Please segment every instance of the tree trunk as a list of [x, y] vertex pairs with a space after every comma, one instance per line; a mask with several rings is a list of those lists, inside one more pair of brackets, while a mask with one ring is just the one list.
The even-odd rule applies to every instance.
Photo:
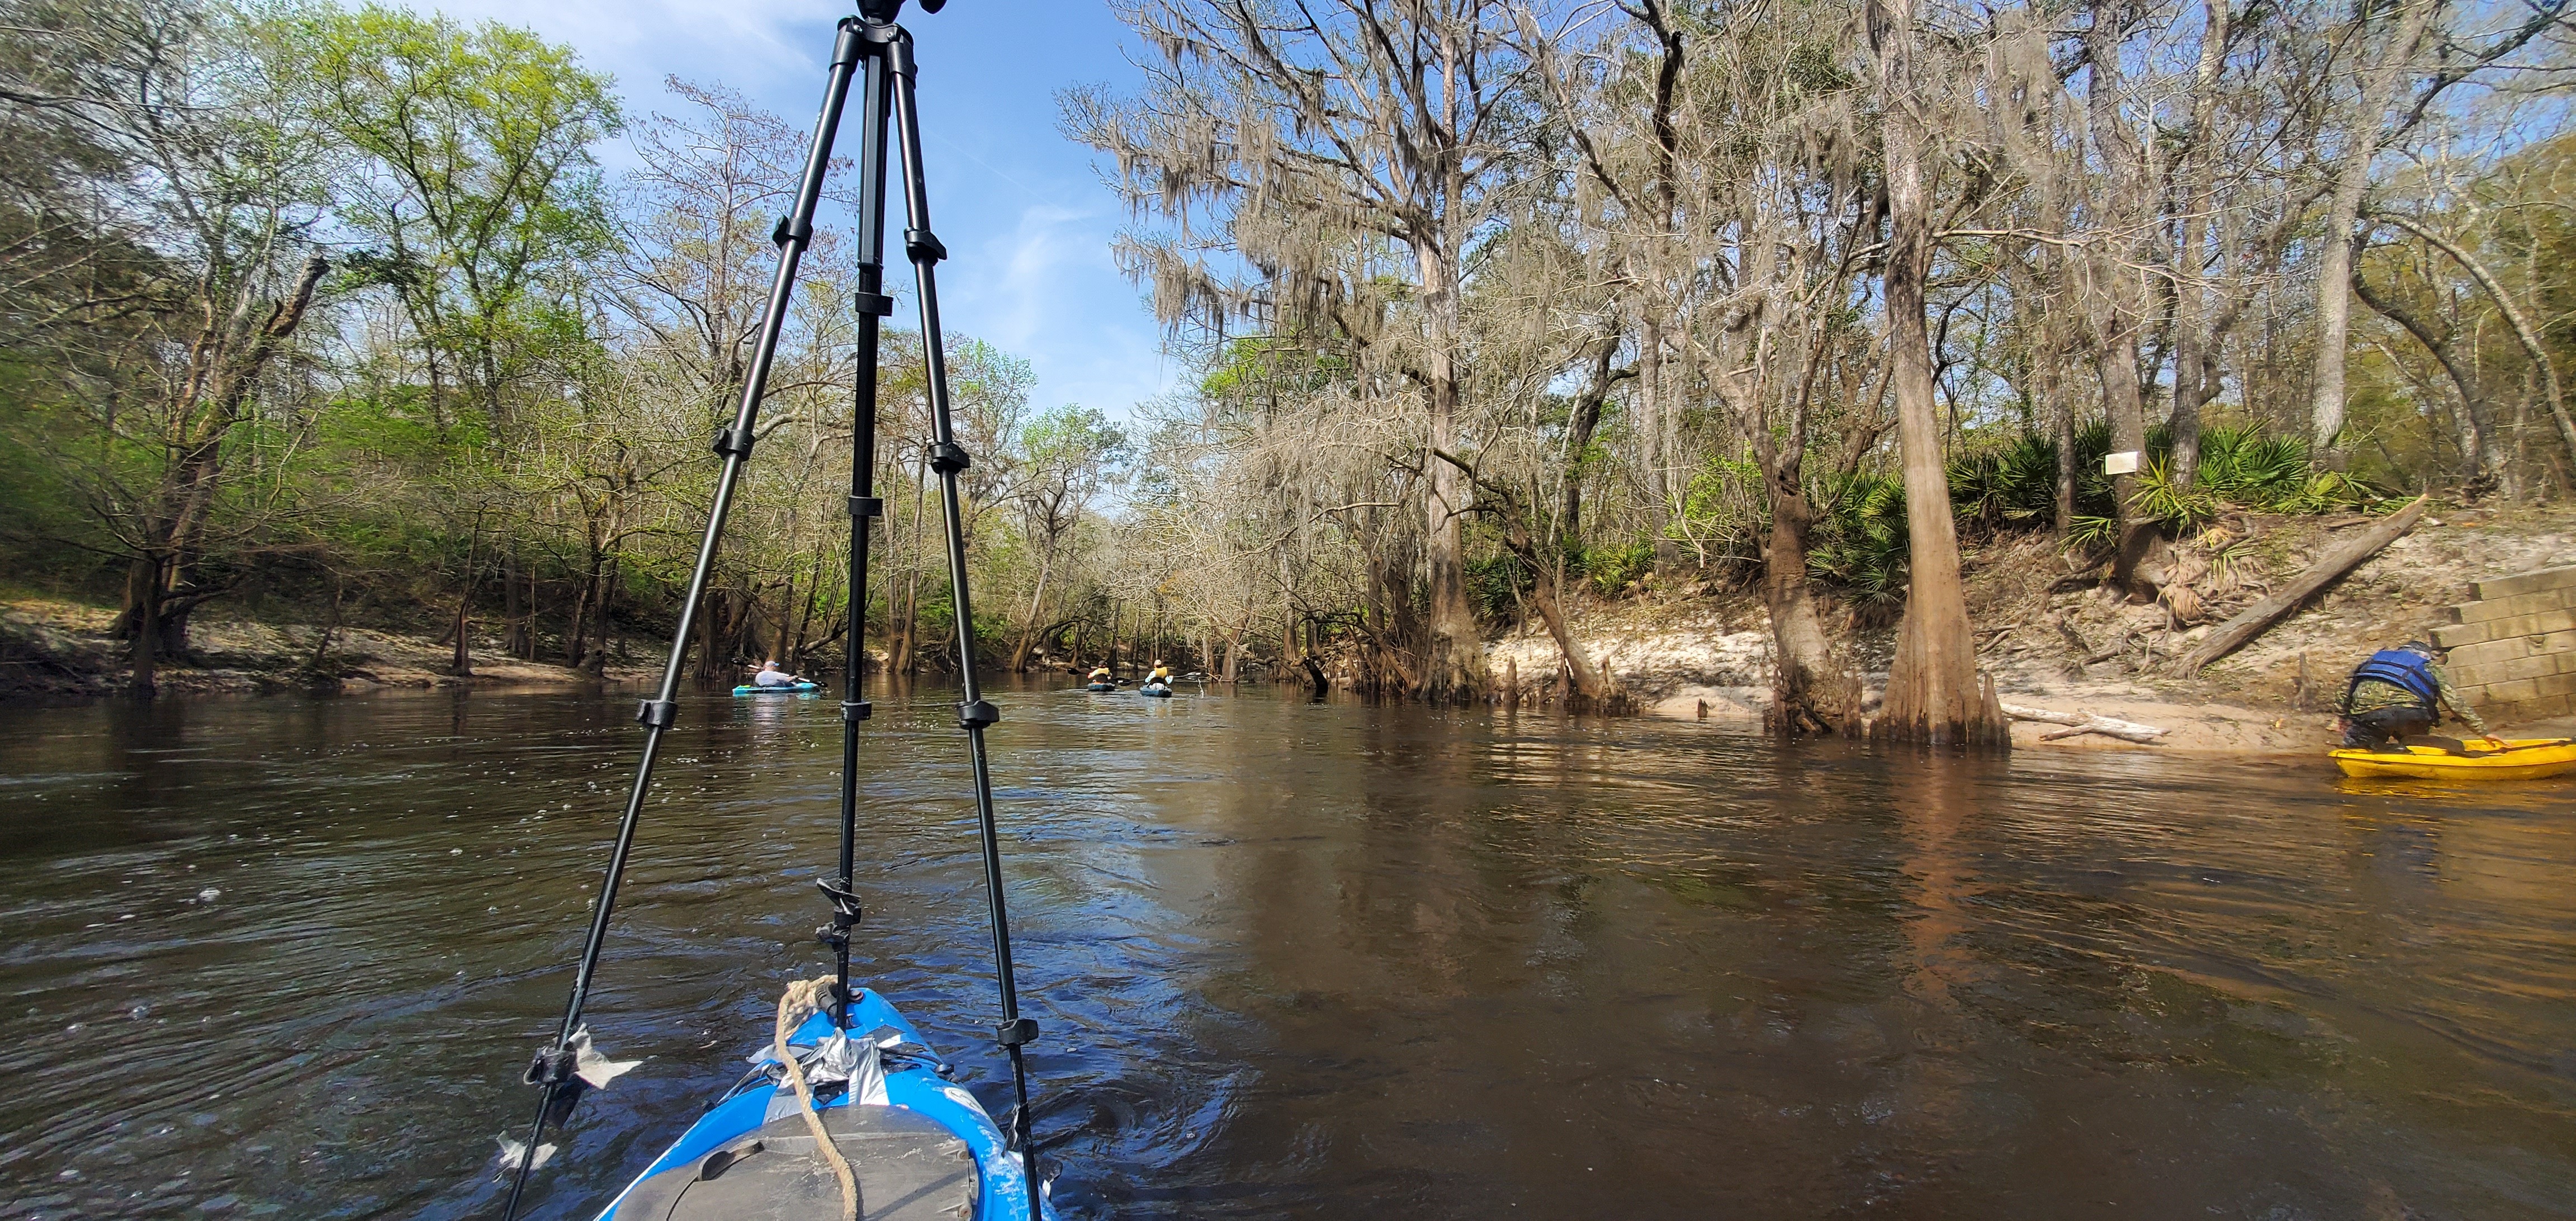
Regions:
[[476, 579], [476, 568], [479, 557], [480, 531], [482, 513], [479, 509], [469, 541], [469, 550], [463, 573], [453, 625], [454, 650], [451, 662], [451, 673], [464, 678], [474, 675], [470, 657], [469, 610]]
[[1021, 627], [1010, 665], [1013, 673], [1022, 673], [1026, 671], [1046, 587], [1051, 574], [1052, 556], [1051, 552], [1042, 560], [1041, 569], [1026, 617]]
[[1858, 680], [1823, 626], [1806, 570], [1807, 540], [1814, 516], [1794, 469], [1768, 476], [1773, 521], [1764, 561], [1763, 594], [1772, 629], [1775, 656], [1774, 699], [1766, 720], [1773, 731], [1784, 735], [1857, 734], [1861, 724]]
[[1613, 372], [1612, 366], [1619, 344], [1619, 335], [1614, 327], [1600, 342], [1593, 354], [1594, 369], [1590, 381], [1572, 405], [1567, 426], [1565, 455], [1558, 475], [1561, 510], [1558, 526], [1560, 548], [1570, 555], [1579, 549], [1581, 536], [1581, 507], [1583, 463], [1598, 428], [1602, 407], [1611, 388], [1621, 375]]
[[889, 624], [886, 638], [888, 653], [887, 669], [890, 674], [911, 674], [916, 664], [918, 615], [917, 606], [919, 575], [916, 571], [910, 576], [904, 596], [899, 599], [890, 593], [888, 600], [889, 617], [895, 621]]
[[2174, 366], [2171, 423], [2172, 478], [2178, 487], [2189, 488], [2196, 482], [2202, 424], [2201, 410], [2219, 390], [2217, 365], [2222, 336], [2208, 322], [2207, 295], [2202, 281], [2216, 169], [2212, 130], [2218, 102], [2218, 86], [2229, 34], [2228, 0], [2203, 0], [2201, 46], [2194, 78], [2191, 138], [2185, 166], [2185, 186], [2177, 205], [2182, 217], [2172, 270], [2175, 296], [2173, 306]]
[[[2096, 362], [2110, 428], [2112, 453], [2136, 453], [2144, 464], [2145, 432], [2143, 395], [2138, 380], [2138, 336], [2134, 327], [2135, 313], [2116, 301], [2106, 312], [2112, 320], [2113, 333], [2104, 337]], [[2141, 484], [2137, 473], [2113, 475], [2112, 485], [2117, 527], [2117, 547], [2109, 582], [2139, 601], [2153, 594], [2137, 582], [2136, 571], [2154, 544], [2157, 526], [2134, 505]], [[2116, 266], [2097, 265], [2097, 273], [2113, 277], [2115, 283], [2126, 281], [2132, 273]], [[2112, 288], [2114, 298], [2126, 298], [2124, 289]]]
[[595, 643], [585, 659], [584, 668], [596, 675], [603, 675], [609, 656], [612, 626], [613, 597], [618, 581], [618, 561], [612, 554], [608, 559], [605, 573], [600, 583], [594, 620]]
[[1556, 644], [1572, 678], [1577, 707], [1610, 708], [1619, 702], [1618, 694], [1598, 672], [1572, 631], [1558, 601], [1556, 565], [1542, 565], [1527, 530], [1515, 519], [1506, 526], [1510, 548], [1533, 572], [1529, 598]]
[[1932, 258], [1930, 220], [1922, 179], [1923, 129], [1910, 71], [1913, 18], [1912, 0], [1869, 0], [1867, 25], [1878, 60], [1891, 238], [1883, 285], [1891, 331], [1892, 380], [1902, 452], [1909, 535], [1910, 586], [1885, 703], [1873, 735], [1894, 739], [2009, 749], [2008, 725], [1989, 690], [1978, 685], [1973, 641], [1960, 580], [1959, 559], [1936, 414], [1924, 289]]
[[2077, 449], [2076, 411], [2072, 397], [2062, 395], [2056, 418], [2057, 459], [2055, 503], [2055, 526], [2062, 544], [2070, 538], [2075, 525], [2078, 454]]
[[590, 551], [582, 583], [577, 590], [563, 640], [564, 665], [578, 668], [586, 655], [588, 621], [598, 593], [602, 564], [600, 553], [594, 545]]
[[148, 697], [157, 691], [157, 651], [160, 640], [159, 612], [161, 597], [161, 564], [157, 558], [135, 558], [129, 565], [127, 597], [135, 618], [131, 648], [132, 690]]
[[[2103, 165], [2096, 197], [2097, 223], [2106, 223], [2111, 231], [2088, 253], [2086, 302], [2096, 338], [2096, 368], [2114, 453], [2136, 453], [2145, 462], [2144, 394], [2139, 382], [2139, 349], [2149, 302], [2142, 269], [2150, 262], [2145, 232], [2154, 213], [2155, 182], [2147, 149], [2122, 110], [2121, 59], [2125, 31], [2115, 6], [2097, 1], [2092, 7], [2086, 41], [2090, 80], [2086, 95], [2093, 141]], [[2142, 517], [2134, 504], [2140, 481], [2135, 473], [2113, 476], [2113, 495], [2117, 534], [2110, 583], [2140, 600], [2153, 594], [2137, 584], [2135, 572], [2155, 540], [2154, 525]]]
[[503, 557], [501, 582], [504, 595], [504, 620], [507, 625], [504, 652], [513, 657], [529, 656], [529, 639], [532, 634], [527, 623], [532, 609], [523, 601], [520, 583], [520, 569], [515, 548]]
[[326, 669], [330, 651], [341, 623], [345, 586], [344, 580], [336, 571], [333, 575], [334, 594], [323, 627], [317, 635], [317, 643], [307, 667], [316, 677], [334, 677]]
[[1282, 631], [1276, 681], [1290, 681], [1290, 670], [1302, 655], [1298, 645], [1298, 620], [1292, 603], [1286, 602], [1283, 594]]
[[[2318, 325], [2311, 402], [2311, 445], [2327, 464], [2338, 468], [2345, 462], [2339, 443], [2344, 422], [2353, 250], [2351, 243], [2390, 102], [2415, 55], [2436, 6], [2435, 0], [2412, 0], [2399, 12], [2398, 27], [2379, 62], [2362, 67], [2359, 101], [2350, 119], [2343, 161], [2336, 168], [2323, 231], [2316, 303]], [[2365, 17], [2356, 17], [2350, 36], [2356, 49], [2366, 43]]]
[[[1419, 695], [1431, 703], [1465, 703], [1475, 698], [1486, 683], [1480, 636], [1466, 593], [1463, 562], [1463, 519], [1471, 507], [1470, 488], [1446, 462], [1426, 462], [1425, 541], [1429, 572], [1428, 620]], [[1434, 451], [1454, 451], [1459, 399], [1457, 288], [1454, 271], [1443, 253], [1426, 244], [1416, 247], [1430, 327], [1426, 393], [1429, 409], [1429, 444]]]
[[1655, 567], [1659, 572], [1669, 566], [1674, 556], [1668, 536], [1671, 513], [1670, 456], [1667, 452], [1665, 418], [1671, 407], [1663, 398], [1662, 331], [1650, 315], [1640, 322], [1636, 400], [1639, 408], [1638, 428], [1646, 486], [1647, 516]]

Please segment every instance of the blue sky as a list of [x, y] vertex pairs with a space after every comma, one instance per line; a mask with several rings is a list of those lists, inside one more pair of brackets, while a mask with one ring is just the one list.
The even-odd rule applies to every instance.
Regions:
[[[934, 225], [952, 256], [939, 270], [945, 324], [1029, 359], [1038, 377], [1034, 408], [1077, 402], [1118, 415], [1169, 387], [1170, 377], [1149, 307], [1113, 264], [1108, 244], [1126, 220], [1124, 209], [1095, 176], [1090, 152], [1057, 134], [1054, 93], [1066, 85], [1103, 82], [1122, 90], [1134, 87], [1126, 29], [1098, 0], [953, 0], [935, 16], [908, 4], [903, 22], [915, 35], [921, 67], [919, 86]], [[811, 129], [836, 20], [856, 6], [801, 0], [412, 0], [467, 20], [498, 19], [576, 48], [590, 67], [614, 73], [630, 116], [677, 109], [662, 87], [666, 76], [733, 86], [803, 131]], [[612, 169], [626, 160], [623, 143], [601, 152]], [[889, 279], [909, 285], [899, 254]]]

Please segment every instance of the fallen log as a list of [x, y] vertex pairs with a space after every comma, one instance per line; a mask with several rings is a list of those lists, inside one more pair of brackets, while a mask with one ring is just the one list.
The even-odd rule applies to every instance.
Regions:
[[2176, 672], [2187, 677], [2244, 646], [2295, 611], [2318, 592], [2404, 535], [2426, 510], [2427, 497], [2421, 497], [2330, 551], [2280, 589], [2217, 627], [2204, 640], [2176, 663]]
[[2088, 713], [2070, 713], [2003, 703], [2000, 708], [2010, 719], [2069, 726], [2061, 731], [2041, 735], [2044, 742], [2093, 733], [2142, 744], [2155, 742], [2167, 734], [2169, 730], [2140, 723]]

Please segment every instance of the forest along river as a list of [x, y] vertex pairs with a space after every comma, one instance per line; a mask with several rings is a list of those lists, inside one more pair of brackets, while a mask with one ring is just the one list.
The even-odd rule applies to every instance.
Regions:
[[[1692, 725], [1461, 713], [1186, 691], [1170, 703], [1035, 688], [1008, 693], [994, 739], [1026, 999], [1047, 1030], [1032, 1060], [1058, 1199], [1072, 1217], [2546, 1217], [2576, 1201], [2576, 842], [2569, 784], [2460, 790], [2339, 782], [2318, 762], [2239, 764], [2132, 754], [2026, 752], [2000, 764], [1792, 746]], [[517, 1074], [554, 1019], [637, 741], [631, 697], [483, 695], [173, 700], [0, 710], [0, 1216], [493, 1217], [493, 1134], [527, 1118]], [[672, 1138], [763, 1036], [782, 980], [819, 971], [817, 874], [833, 856], [837, 717], [830, 699], [694, 700], [675, 731], [590, 1017], [605, 1048], [645, 1064], [585, 1106], [565, 1155], [539, 1175], [540, 1217], [583, 1217]], [[996, 1115], [1009, 1089], [987, 1033], [994, 1004], [953, 695], [886, 694], [865, 746], [862, 962], [947, 1051]]]

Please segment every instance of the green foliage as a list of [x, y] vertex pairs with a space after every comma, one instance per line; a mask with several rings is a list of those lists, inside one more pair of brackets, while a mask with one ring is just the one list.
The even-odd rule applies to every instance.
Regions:
[[2257, 558], [2259, 551], [2254, 538], [2226, 538], [2219, 532], [2212, 532], [2203, 536], [2201, 543], [2213, 575], [2222, 580], [2230, 578], [2237, 566]]
[[[2054, 523], [2059, 453], [2055, 437], [2019, 432], [2000, 449], [1980, 449], [1952, 458], [1949, 471], [1954, 509], [1964, 518], [1992, 529], [2046, 528]], [[2112, 450], [2108, 424], [2097, 421], [2080, 428], [2075, 434], [2075, 509], [2078, 516], [2115, 516], [2111, 478], [2102, 472], [2103, 458]], [[2160, 426], [2150, 431], [2146, 448], [2151, 458], [2169, 449], [2167, 431]]]
[[1585, 549], [1580, 556], [1581, 571], [1597, 592], [1605, 597], [1614, 596], [1633, 585], [1653, 569], [1654, 547], [1652, 541], [1637, 541], [1622, 545], [1602, 545]]
[[2203, 431], [2200, 449], [2199, 484], [2215, 496], [2230, 502], [2261, 506], [2281, 503], [2304, 488], [2311, 460], [2307, 445], [2300, 439], [2271, 435], [2261, 429], [2218, 426]]
[[1902, 480], [1895, 475], [1858, 474], [1831, 486], [1811, 538], [1807, 564], [1811, 575], [1852, 592], [1865, 601], [1890, 602], [1901, 599], [1906, 581], [1909, 539]]
[[1757, 464], [1748, 458], [1732, 459], [1713, 455], [1702, 464], [1685, 490], [1680, 510], [1669, 529], [1679, 540], [1714, 540], [1722, 551], [1758, 552], [1757, 536], [1768, 529], [1768, 500], [1763, 494], [1763, 478]]
[[1022, 431], [1021, 445], [1028, 462], [1044, 467], [1091, 471], [1123, 465], [1131, 456], [1131, 444], [1126, 432], [1111, 422], [1106, 415], [1095, 409], [1069, 404], [1041, 414]]
[[1313, 394], [1349, 372], [1347, 361], [1333, 354], [1312, 352], [1302, 345], [1270, 337], [1252, 337], [1233, 340], [1200, 385], [1202, 395], [1212, 402], [1242, 408], [1251, 406], [1253, 401], [1276, 395], [1295, 398]]
[[1519, 597], [1530, 590], [1533, 575], [1517, 556], [1505, 551], [1469, 560], [1465, 566], [1468, 593], [1477, 615], [1488, 621], [1508, 620], [1513, 614]]
[[496, 22], [476, 26], [369, 5], [351, 12], [321, 7], [300, 13], [294, 39], [320, 120], [339, 143], [368, 159], [367, 172], [350, 175], [336, 194], [342, 222], [379, 246], [351, 257], [346, 274], [353, 284], [389, 287], [402, 303], [422, 341], [464, 378], [479, 406], [498, 410], [503, 385], [548, 366], [585, 337], [580, 315], [546, 293], [549, 277], [612, 249], [607, 207], [591, 147], [620, 124], [610, 77], [581, 68], [573, 51]]
[[2208, 429], [2202, 436], [2198, 488], [2216, 501], [2266, 512], [2312, 514], [2363, 509], [2386, 498], [2372, 483], [2338, 471], [2311, 472], [2310, 447], [2300, 438], [2273, 435], [2262, 429], [2221, 426]]
[[2050, 524], [2055, 510], [2059, 447], [2052, 437], [2022, 432], [2001, 448], [1978, 450], [1952, 457], [1947, 475], [1954, 507], [1961, 516], [1992, 528], [2025, 529]]
[[[2176, 485], [2168, 428], [2151, 428], [2132, 507], [2170, 533], [2189, 534], [2209, 526], [2229, 506], [2275, 513], [2319, 513], [2363, 508], [2383, 498], [2368, 482], [2336, 472], [2310, 473], [2310, 452], [2305, 442], [2257, 428], [2221, 425], [2202, 434], [2199, 467], [2190, 489]], [[1994, 529], [2035, 529], [2053, 524], [2058, 450], [2053, 438], [2022, 432], [2002, 445], [1953, 457], [1949, 473], [1952, 501], [1961, 518]], [[2100, 469], [2111, 444], [2107, 425], [2097, 422], [2079, 431], [2076, 440], [2076, 517], [2069, 540], [2079, 545], [2106, 543], [2116, 535], [2113, 480]]]
[[2132, 496], [2132, 505], [2143, 518], [2156, 523], [2168, 533], [2179, 536], [2198, 531], [2216, 519], [2221, 507], [2216, 497], [2204, 485], [2182, 486], [2174, 479], [2169, 456], [2150, 459], [2138, 474], [2137, 490]]
[[1808, 94], [1831, 95], [1849, 91], [1859, 84], [1858, 78], [1844, 66], [1836, 47], [1814, 42], [1802, 42], [1792, 47], [1783, 68], [1783, 76], [1792, 87]]
[[2366, 509], [2389, 499], [2380, 490], [2359, 478], [2342, 472], [2322, 471], [2311, 476], [2302, 486], [2296, 498], [2288, 502], [2289, 511], [2308, 513], [2323, 513]]
[[2110, 546], [2118, 538], [2118, 522], [2114, 516], [2079, 513], [2073, 520], [2067, 534], [2067, 543], [2080, 548]]

